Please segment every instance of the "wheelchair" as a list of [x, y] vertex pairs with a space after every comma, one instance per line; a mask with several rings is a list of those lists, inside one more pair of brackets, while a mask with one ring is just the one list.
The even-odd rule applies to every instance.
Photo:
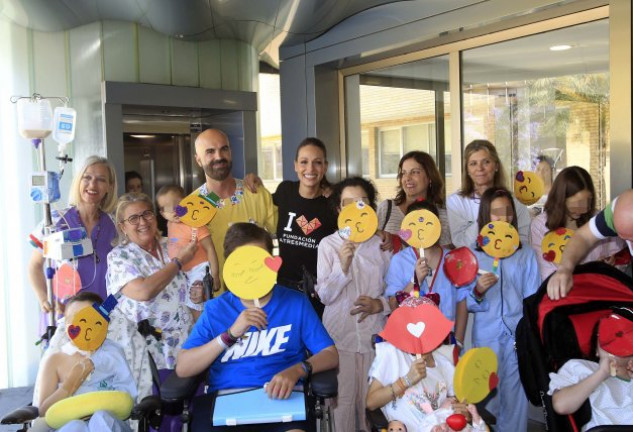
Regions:
[[[524, 314], [517, 327], [517, 350], [519, 361], [519, 371], [526, 394], [532, 404], [542, 407], [548, 431], [563, 432], [580, 430], [591, 418], [591, 409], [590, 400], [586, 401], [576, 413], [569, 415], [559, 415], [553, 410], [552, 397], [547, 394], [549, 389], [549, 373], [557, 371], [569, 359], [581, 359], [594, 360], [594, 355], [591, 349], [594, 328], [599, 319], [619, 307], [633, 308], [633, 279], [611, 266], [601, 262], [590, 262], [576, 267], [573, 275], [574, 287], [564, 299], [553, 301], [547, 296], [547, 285], [549, 278], [544, 281], [537, 292], [523, 301]], [[596, 426], [588, 430], [592, 432], [628, 431], [633, 430], [633, 425], [614, 425], [612, 426]]]
[[[124, 315], [117, 311], [112, 311], [107, 338], [118, 343], [124, 349], [125, 355], [137, 385], [138, 395], [137, 399], [141, 402], [140, 411], [138, 406], [134, 409], [131, 418], [131, 425], [134, 430], [147, 431], [149, 427], [160, 424], [162, 413], [159, 399], [155, 396], [151, 396], [153, 382], [159, 382], [155, 379], [158, 375], [154, 362], [149, 353], [145, 339], [138, 331], [137, 324], [128, 320]], [[18, 409], [4, 416], [0, 421], [1, 425], [22, 425], [21, 431], [27, 431], [32, 424], [39, 416], [39, 409], [35, 406], [30, 405]], [[59, 351], [63, 345], [69, 341], [63, 322], [50, 340], [49, 346], [42, 359]], [[39, 400], [37, 385], [34, 390], [33, 401]]]
[[[308, 421], [308, 432], [334, 432], [334, 423], [332, 414], [326, 400], [337, 396], [338, 385], [336, 369], [326, 371], [314, 374], [304, 385], [304, 390], [306, 397], [306, 417]], [[195, 415], [191, 402], [194, 394], [205, 377], [206, 373], [193, 377], [187, 378], [178, 377], [174, 371], [160, 386], [161, 403], [165, 411], [173, 414], [179, 411], [183, 425], [183, 432], [191, 430], [191, 424]]]

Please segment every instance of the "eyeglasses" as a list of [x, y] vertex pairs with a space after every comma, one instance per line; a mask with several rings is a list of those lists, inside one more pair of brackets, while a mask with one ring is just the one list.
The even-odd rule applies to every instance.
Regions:
[[147, 210], [139, 214], [135, 214], [130, 216], [126, 219], [123, 220], [122, 223], [127, 222], [132, 225], [137, 225], [140, 223], [140, 219], [142, 218], [147, 222], [148, 222], [152, 221], [155, 217], [155, 213], [151, 210]]

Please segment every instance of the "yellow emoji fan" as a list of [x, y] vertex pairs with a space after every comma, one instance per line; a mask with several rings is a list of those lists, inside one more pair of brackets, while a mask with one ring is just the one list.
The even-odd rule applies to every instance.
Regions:
[[361, 243], [371, 238], [375, 233], [378, 227], [378, 221], [377, 216], [372, 207], [361, 200], [359, 200], [343, 207], [338, 217], [338, 221], [339, 235], [343, 238], [357, 243]]
[[263, 297], [270, 292], [276, 283], [277, 273], [281, 265], [281, 257], [273, 257], [264, 249], [258, 246], [246, 245], [234, 250], [229, 256], [224, 264], [223, 273], [224, 280], [229, 290], [238, 297], [247, 300], [255, 300]]
[[454, 387], [455, 395], [460, 403], [477, 403], [483, 400], [497, 385], [499, 380], [497, 374], [497, 370], [498, 364], [496, 355], [492, 349], [484, 347], [482, 348], [473, 348], [467, 351], [462, 357], [457, 364], [454, 375]]

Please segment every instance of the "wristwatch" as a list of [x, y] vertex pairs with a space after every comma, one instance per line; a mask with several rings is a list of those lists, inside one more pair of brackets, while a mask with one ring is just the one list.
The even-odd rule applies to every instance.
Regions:
[[311, 363], [305, 360], [301, 362], [302, 367], [304, 371], [304, 378], [309, 379], [312, 375], [312, 367]]
[[171, 262], [174, 262], [177, 266], [179, 271], [183, 270], [182, 269], [182, 264], [180, 260], [176, 257], [175, 257], [173, 258], [172, 258]]

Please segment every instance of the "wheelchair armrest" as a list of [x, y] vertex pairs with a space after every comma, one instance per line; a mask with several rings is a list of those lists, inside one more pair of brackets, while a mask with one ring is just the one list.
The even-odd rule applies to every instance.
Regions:
[[180, 377], [173, 371], [160, 386], [160, 393], [162, 401], [171, 402], [175, 402], [183, 400], [193, 395], [196, 391], [204, 375], [204, 373], [192, 377], [184, 378]]
[[374, 429], [380, 430], [383, 429], [387, 429], [389, 423], [386, 418], [381, 409], [379, 407], [378, 409], [372, 410], [366, 409], [366, 416], [372, 427], [372, 431]]
[[310, 380], [310, 386], [311, 392], [315, 397], [329, 398], [336, 397], [338, 390], [337, 369], [332, 369], [313, 374]]
[[27, 406], [17, 409], [6, 415], [1, 419], [0, 424], [23, 424], [31, 421], [35, 419], [39, 416], [39, 411], [37, 407], [31, 406]]
[[151, 395], [144, 398], [137, 404], [133, 407], [131, 414], [131, 418], [137, 420], [141, 418], [146, 417], [151, 413], [156, 412], [161, 409], [161, 399], [157, 396]]

